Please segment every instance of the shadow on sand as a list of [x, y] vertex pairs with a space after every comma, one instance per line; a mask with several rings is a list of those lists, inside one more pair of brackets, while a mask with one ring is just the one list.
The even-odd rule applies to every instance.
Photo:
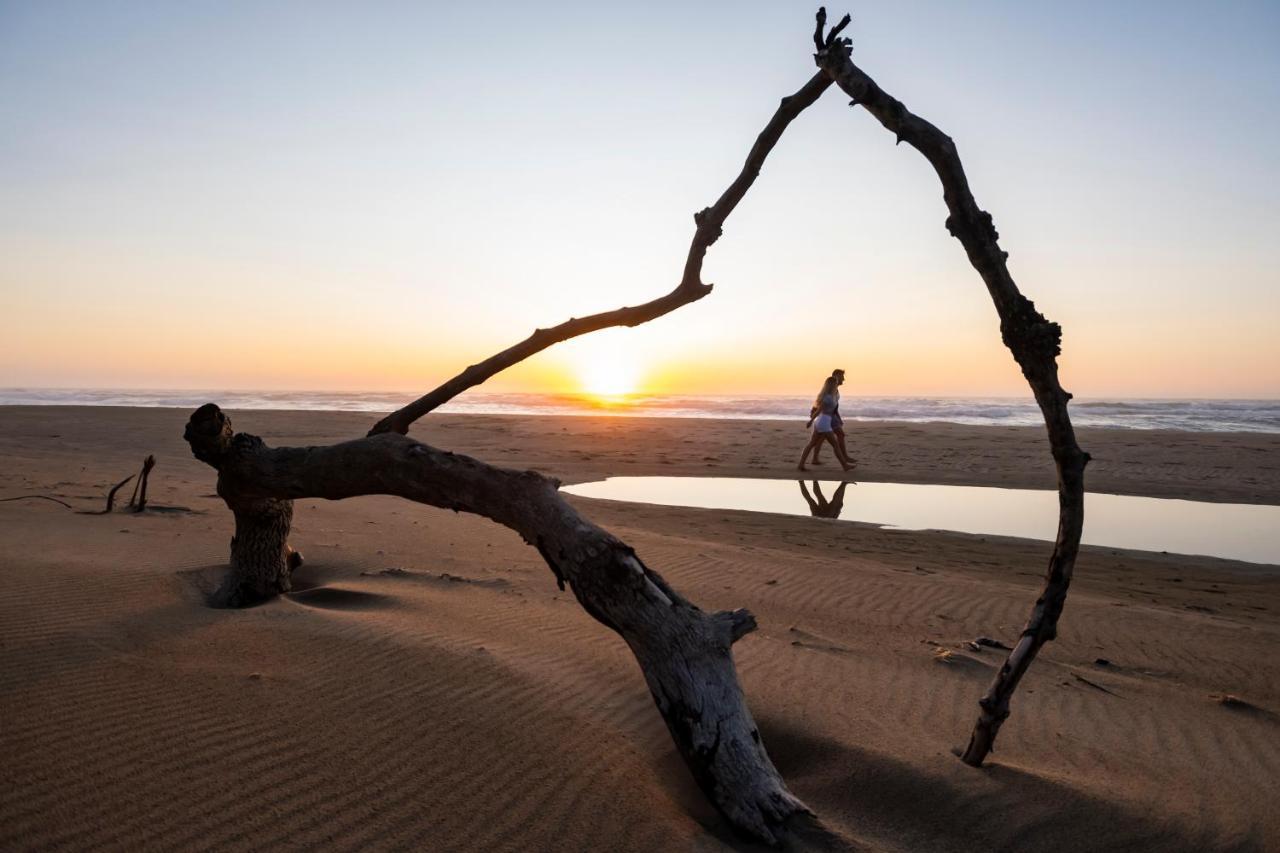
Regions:
[[913, 766], [891, 757], [807, 732], [786, 720], [760, 719], [760, 732], [772, 758], [794, 792], [819, 813], [829, 828], [825, 836], [801, 836], [793, 849], [859, 849], [863, 846], [916, 850], [1078, 851], [1084, 849], [1186, 851], [1252, 849], [1247, 840], [1206, 837], [1207, 829], [1192, 827], [1095, 796], [1059, 780], [996, 763], [979, 770], [966, 767], [951, 755], [936, 757], [936, 768]]

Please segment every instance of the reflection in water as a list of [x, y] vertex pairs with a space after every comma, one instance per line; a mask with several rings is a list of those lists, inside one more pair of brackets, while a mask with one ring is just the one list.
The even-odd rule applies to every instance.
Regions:
[[[812, 483], [812, 489], [800, 481], [803, 503], [796, 498], [794, 481], [732, 478], [664, 477], [620, 477], [565, 487], [566, 492], [586, 497], [703, 508], [744, 510], [832, 518], [914, 530], [933, 529], [974, 534], [1052, 540], [1058, 523], [1056, 491], [889, 483]], [[1213, 556], [1259, 563], [1280, 564], [1280, 507], [1202, 502], [1087, 493], [1084, 543], [1130, 549]]]
[[822, 492], [820, 484], [817, 480], [812, 480], [813, 496], [811, 496], [803, 480], [798, 480], [800, 489], [803, 496], [810, 509], [810, 514], [815, 517], [838, 519], [843, 508], [844, 498], [848, 482], [840, 482], [831, 500], [827, 501]]

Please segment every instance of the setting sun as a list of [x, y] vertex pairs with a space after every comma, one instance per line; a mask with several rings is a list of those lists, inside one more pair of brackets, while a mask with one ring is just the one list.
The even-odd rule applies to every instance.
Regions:
[[626, 337], [626, 330], [607, 330], [597, 337], [576, 339], [566, 350], [567, 365], [579, 392], [596, 397], [617, 398], [637, 392], [646, 372], [643, 366], [643, 356], [631, 340], [619, 340]]
[[640, 373], [638, 365], [624, 354], [615, 350], [607, 353], [594, 353], [584, 357], [577, 367], [578, 376], [582, 391], [595, 396], [614, 397], [626, 395], [636, 391]]

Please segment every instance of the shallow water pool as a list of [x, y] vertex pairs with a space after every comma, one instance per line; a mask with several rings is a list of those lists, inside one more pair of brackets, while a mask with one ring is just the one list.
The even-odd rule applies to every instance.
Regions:
[[[1056, 491], [941, 485], [654, 476], [616, 478], [567, 486], [562, 490], [582, 497], [701, 508], [742, 510], [839, 519], [910, 530], [941, 530], [974, 534], [1052, 540], [1057, 532], [1057, 495]], [[1086, 495], [1085, 544], [1223, 558], [1265, 564], [1280, 564], [1280, 507], [1204, 502], [1091, 493]]]

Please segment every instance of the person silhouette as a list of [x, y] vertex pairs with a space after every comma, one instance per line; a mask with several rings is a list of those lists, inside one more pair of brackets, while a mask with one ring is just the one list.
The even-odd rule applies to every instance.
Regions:
[[[831, 413], [832, 421], [832, 431], [845, 456], [852, 464], [856, 464], [856, 460], [849, 456], [846, 441], [846, 435], [843, 429], [843, 420], [839, 411], [840, 398], [839, 387], [845, 382], [845, 371], [841, 369], [834, 369], [831, 375], [836, 381], [837, 390], [835, 392], [835, 407]], [[819, 457], [822, 445], [820, 444], [813, 450], [812, 464], [817, 465], [821, 464]], [[817, 413], [811, 410], [811, 418]]]
[[844, 470], [849, 470], [856, 464], [850, 460], [841, 442], [836, 439], [835, 427], [838, 417], [839, 394], [838, 387], [843, 382], [844, 371], [837, 369], [825, 381], [812, 406], [807, 427], [812, 427], [813, 432], [803, 451], [797, 468], [802, 471], [807, 470], [805, 466], [806, 457], [812, 452], [816, 455], [817, 450], [823, 442], [829, 443]]

